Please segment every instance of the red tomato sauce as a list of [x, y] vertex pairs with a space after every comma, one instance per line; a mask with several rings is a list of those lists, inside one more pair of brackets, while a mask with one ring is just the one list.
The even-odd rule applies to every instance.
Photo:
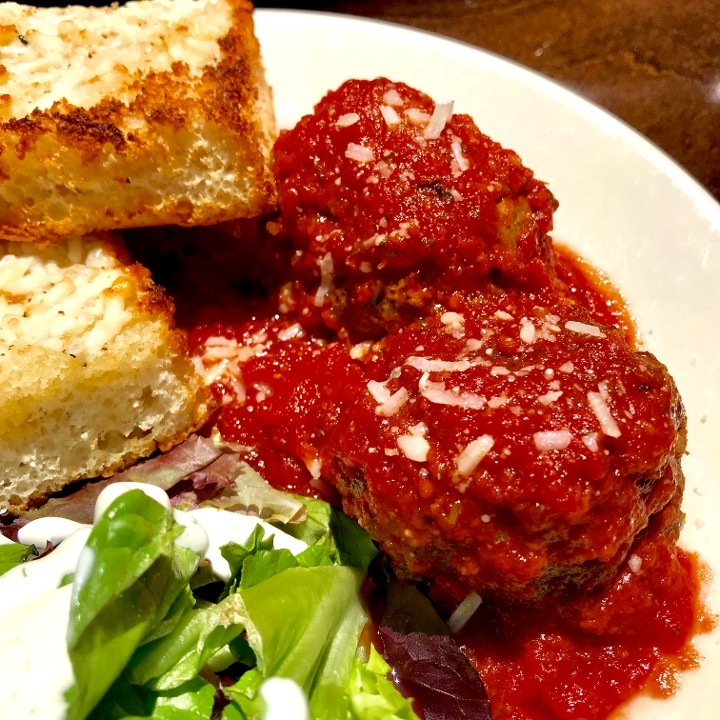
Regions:
[[705, 615], [700, 599], [702, 580], [697, 559], [658, 536], [634, 549], [633, 569], [627, 568], [602, 592], [554, 605], [532, 609], [486, 604], [475, 616], [458, 638], [486, 684], [495, 720], [605, 720], [639, 692], [664, 697], [676, 690], [679, 671], [696, 667], [699, 661], [691, 642], [694, 635], [712, 628], [712, 620]]
[[[693, 636], [712, 627], [700, 601], [701, 573], [697, 559], [680, 550], [660, 533], [649, 532], [634, 550], [631, 563], [604, 591], [532, 608], [486, 602], [456, 638], [485, 682], [496, 720], [608, 720], [616, 710], [640, 692], [662, 697], [675, 691], [678, 673], [699, 664], [691, 643]], [[209, 336], [232, 338], [255, 355], [241, 363], [245, 400], [238, 402], [227, 379], [216, 382], [215, 393], [226, 400], [215, 422], [225, 439], [245, 446], [247, 462], [278, 488], [339, 503], [336, 491], [313, 473], [317, 441], [312, 437], [317, 419], [342, 401], [343, 380], [349, 371], [347, 354], [338, 347], [310, 336], [276, 314], [270, 304], [258, 304], [242, 312], [236, 307], [214, 312], [214, 322], [198, 322], [189, 332], [192, 346], [198, 353]], [[587, 266], [566, 253], [562, 255], [562, 274], [585, 304], [595, 308], [602, 322], [620, 325], [631, 338], [633, 326], [619, 294], [601, 276], [587, 273]], [[299, 337], [276, 342], [295, 331]]]
[[[579, 257], [553, 246], [548, 235], [555, 200], [514, 155], [483, 136], [466, 116], [454, 116], [441, 137], [419, 137], [413, 120], [383, 118], [380, 108], [397, 102], [387, 91], [389, 80], [365, 85], [360, 81], [329, 99], [292, 134], [281, 135], [276, 150], [281, 208], [266, 236], [244, 237], [238, 252], [221, 248], [222, 271], [213, 271], [212, 244], [203, 245], [177, 313], [206, 372], [215, 375], [214, 390], [221, 406], [214, 422], [224, 438], [242, 446], [246, 461], [276, 487], [340, 504], [370, 530], [409, 580], [437, 570], [434, 599], [458, 603], [471, 575], [495, 590], [457, 637], [487, 686], [495, 720], [608, 720], [617, 709], [641, 691], [663, 696], [673, 691], [678, 672], [697, 664], [691, 638], [711, 625], [702, 608], [699, 562], [676, 547], [682, 480], [671, 445], [681, 413], [669, 400], [671, 381], [654, 386], [634, 380], [644, 440], [596, 431], [564, 449], [586, 469], [602, 468], [575, 492], [565, 464], [553, 469], [553, 457], [527, 441], [538, 431], [537, 418], [553, 418], [555, 394], [571, 394], [572, 372], [586, 372], [576, 404], [566, 406], [562, 420], [577, 430], [598, 425], [584, 397], [603, 394], [599, 383], [616, 368], [631, 368], [636, 330], [618, 291]], [[474, 420], [445, 400], [432, 409], [418, 393], [396, 414], [384, 415], [367, 387], [374, 382], [380, 398], [427, 382], [439, 393], [451, 392], [429, 370], [420, 382], [401, 359], [420, 352], [444, 362], [457, 363], [468, 337], [479, 343], [485, 329], [494, 339], [485, 363], [476, 347], [471, 372], [453, 390], [472, 400], [491, 387], [483, 402], [498, 401], [485, 418]], [[471, 498], [436, 481], [455, 483], [459, 447], [471, 437], [495, 439], [474, 480], [491, 467], [502, 481], [498, 496], [516, 486], [519, 504], [491, 517], [469, 511], [495, 502], [491, 482]], [[575, 585], [539, 598], [534, 594], [547, 569], [606, 564], [615, 572], [614, 558], [618, 558], [619, 572], [584, 590]], [[418, 426], [433, 423], [434, 453], [424, 465], [398, 451], [398, 433], [417, 448]], [[515, 431], [499, 420], [508, 395], [526, 431], [503, 456], [500, 442]], [[650, 478], [633, 466], [633, 441], [650, 457], [669, 455], [672, 461]], [[561, 519], [572, 518], [559, 551], [545, 514], [549, 506]], [[417, 113], [430, 118], [434, 105], [428, 98], [398, 85]], [[601, 540], [613, 522], [631, 531], [618, 547], [607, 550]], [[512, 565], [521, 592], [503, 598], [500, 578]], [[499, 572], [493, 577], [476, 548], [483, 531]], [[456, 338], [439, 325], [442, 310], [464, 318]], [[560, 332], [570, 333], [578, 368], [561, 356]], [[450, 539], [449, 548], [471, 549], [461, 573], [442, 543]], [[497, 548], [523, 521], [526, 534], [504, 554]], [[629, 389], [620, 384], [603, 402], [619, 404]], [[236, 279], [250, 268], [253, 301]], [[536, 333], [553, 336], [542, 351], [533, 346]], [[567, 364], [567, 386], [552, 388]], [[606, 492], [600, 518], [591, 503]], [[522, 322], [533, 324], [529, 341], [523, 339]], [[540, 358], [531, 366], [519, 362], [536, 351]], [[515, 292], [523, 296], [514, 307], [503, 305]], [[527, 499], [527, 483], [538, 488], [538, 498]], [[504, 322], [514, 322], [512, 334], [500, 332]], [[591, 346], [587, 331], [606, 342]], [[540, 468], [559, 476], [550, 484]], [[618, 456], [625, 465], [604, 467]], [[458, 519], [464, 507], [474, 517]]]

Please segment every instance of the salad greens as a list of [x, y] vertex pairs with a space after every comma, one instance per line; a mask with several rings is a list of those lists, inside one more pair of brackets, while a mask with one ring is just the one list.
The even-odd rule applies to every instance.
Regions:
[[[33, 510], [4, 531], [12, 539], [27, 522], [49, 516], [92, 524], [99, 495], [117, 481], [145, 483], [115, 497], [92, 528], [81, 530], [89, 537], [61, 584], [73, 583], [64, 677], [76, 679], [61, 702], [65, 679], [57, 687], [59, 712], [68, 720], [328, 720], [418, 720], [418, 711], [425, 720], [490, 720], [490, 709], [483, 685], [426, 596], [415, 587], [395, 581], [391, 570], [380, 562], [374, 564], [373, 581], [383, 600], [384, 611], [375, 640], [379, 653], [364, 633], [368, 620], [363, 591], [377, 548], [369, 536], [351, 519], [320, 500], [297, 497], [273, 488], [243, 461], [237, 449], [216, 439], [193, 436], [177, 447], [116, 476], [84, 485], [71, 495], [51, 499], [44, 507]], [[37, 554], [35, 547], [9, 541], [0, 545], [0, 576]], [[209, 528], [194, 536], [192, 528], [206, 507], [214, 507], [209, 520], [234, 518], [206, 557]], [[251, 533], [228, 509], [262, 519]], [[278, 709], [278, 698], [296, 698]], [[237, 531], [244, 540], [225, 542]], [[152, 497], [171, 500], [168, 508]]]
[[27, 560], [30, 555], [34, 554], [34, 548], [18, 543], [9, 542], [9, 543], [0, 545], [0, 576], [16, 566]]
[[266, 537], [260, 525], [245, 543], [229, 543], [221, 550], [233, 573], [228, 582], [209, 581], [200, 568], [201, 556], [183, 545], [183, 527], [174, 520], [173, 513], [138, 489], [120, 494], [94, 526], [75, 573], [68, 648], [77, 683], [67, 692], [68, 720], [104, 718], [188, 720], [263, 720], [267, 705], [261, 688], [268, 679], [279, 677], [293, 680], [306, 696], [310, 718], [321, 720], [417, 720], [409, 701], [402, 697], [388, 678], [389, 667], [373, 647], [365, 653], [360, 638], [368, 616], [359, 592], [375, 550], [373, 543], [356, 524], [321, 501], [303, 499], [305, 520], [295, 524], [283, 523], [279, 527], [308, 543], [307, 549], [296, 555], [273, 547], [273, 537]]

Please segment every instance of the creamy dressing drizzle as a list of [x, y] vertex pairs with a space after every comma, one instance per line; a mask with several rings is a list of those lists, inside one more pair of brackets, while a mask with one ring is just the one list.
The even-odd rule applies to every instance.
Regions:
[[263, 720], [309, 720], [309, 711], [306, 698], [300, 686], [293, 679], [278, 677], [271, 677], [264, 681], [259, 688], [259, 694], [265, 704]]
[[[0, 675], [3, 687], [3, 717], [41, 718], [45, 720], [64, 720], [67, 706], [63, 695], [75, 682], [67, 650], [66, 637], [72, 597], [72, 583], [61, 587], [62, 580], [70, 575], [83, 579], [92, 571], [95, 554], [85, 545], [93, 527], [61, 518], [46, 517], [28, 522], [18, 533], [19, 542], [44, 550], [50, 542], [57, 547], [44, 557], [20, 564], [0, 577], [0, 624], [4, 629], [4, 643], [14, 651], [0, 654]], [[305, 549], [307, 544], [254, 517], [209, 507], [186, 512], [173, 509], [174, 519], [185, 528], [176, 543], [195, 552], [210, 563], [212, 570], [220, 579], [227, 580], [230, 576], [229, 566], [220, 553], [220, 547], [232, 541], [243, 544], [259, 524], [274, 540], [274, 547], [289, 549], [294, 555]], [[307, 703], [301, 689], [294, 682], [280, 678], [269, 678], [260, 688], [267, 706], [263, 720], [308, 720]], [[109, 485], [97, 498], [94, 516], [96, 522], [118, 496], [131, 490], [139, 489], [171, 511], [169, 496], [162, 489], [143, 483], [122, 482]], [[0, 534], [0, 544], [10, 542]]]

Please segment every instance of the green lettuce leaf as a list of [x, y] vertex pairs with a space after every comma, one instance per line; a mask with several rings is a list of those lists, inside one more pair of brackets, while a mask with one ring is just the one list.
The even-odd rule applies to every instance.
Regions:
[[19, 543], [0, 544], [0, 576], [23, 562], [32, 554], [36, 554], [33, 547], [29, 547]]
[[173, 521], [172, 513], [138, 489], [119, 496], [94, 526], [79, 561], [74, 583], [68, 634], [68, 649], [77, 683], [65, 694], [68, 704], [67, 720], [83, 720], [120, 675], [135, 650], [172, 610], [198, 566], [199, 555], [176, 545], [175, 540], [184, 530]]
[[113, 688], [90, 715], [88, 720], [209, 720], [213, 712], [215, 700], [215, 687], [201, 678], [194, 679], [168, 692], [153, 692], [143, 688], [136, 688], [122, 681], [117, 682]]
[[205, 608], [195, 609], [184, 615], [170, 634], [139, 649], [130, 662], [127, 677], [132, 684], [145, 686], [151, 689], [164, 691], [176, 688], [197, 676], [210, 658], [242, 633], [246, 616], [244, 606], [239, 596], [233, 594], [216, 604]]
[[355, 720], [419, 720], [414, 710], [411, 702], [402, 695], [388, 678], [391, 668], [379, 653], [371, 646], [368, 662], [362, 662], [359, 658], [355, 658], [347, 686], [350, 699], [351, 717]]
[[347, 702], [343, 688], [349, 675], [361, 631], [368, 618], [360, 600], [359, 589], [364, 575], [354, 568], [324, 565], [310, 568], [297, 567], [288, 569], [254, 586], [239, 590], [237, 594], [243, 600], [247, 617], [247, 639], [257, 658], [257, 667], [246, 672], [235, 685], [225, 689], [226, 695], [238, 705], [248, 718], [260, 717], [257, 695], [259, 686], [264, 679], [275, 676], [291, 678], [300, 685], [311, 700], [316, 692], [318, 707], [322, 706], [320, 717], [336, 720], [345, 717]]
[[350, 565], [366, 573], [370, 563], [377, 554], [377, 548], [368, 534], [353, 520], [323, 501], [311, 498], [297, 497], [307, 508], [307, 518], [301, 523], [280, 525], [283, 531], [306, 542], [310, 546], [324, 545], [326, 555], [332, 558], [334, 564]]

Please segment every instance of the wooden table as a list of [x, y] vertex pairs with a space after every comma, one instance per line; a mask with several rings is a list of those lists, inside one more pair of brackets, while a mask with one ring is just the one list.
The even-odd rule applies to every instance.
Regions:
[[652, 140], [680, 163], [720, 201], [720, 0], [342, 0], [334, 2], [255, 2], [258, 7], [305, 8], [363, 16], [409, 25], [464, 41], [512, 59], [537, 70], [610, 110]]

